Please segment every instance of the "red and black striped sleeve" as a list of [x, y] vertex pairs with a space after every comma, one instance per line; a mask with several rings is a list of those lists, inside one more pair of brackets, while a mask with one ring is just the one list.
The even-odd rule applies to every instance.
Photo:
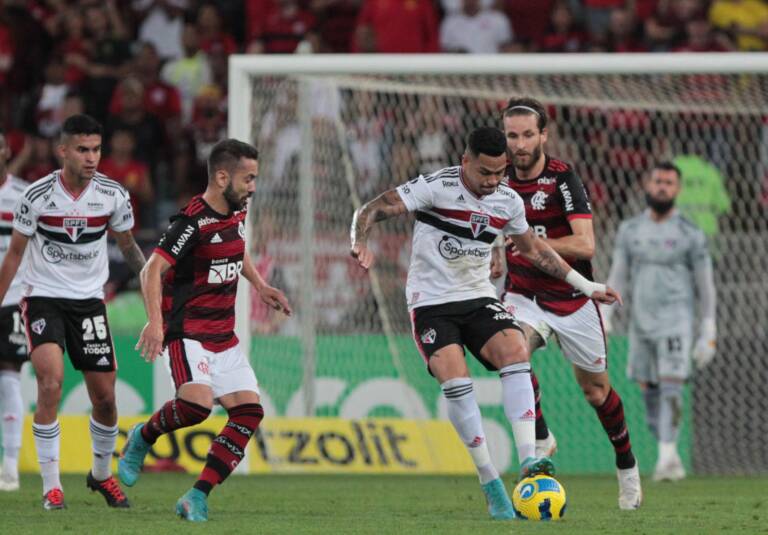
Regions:
[[172, 266], [176, 264], [178, 260], [186, 255], [193, 247], [199, 238], [199, 230], [196, 217], [192, 217], [182, 214], [172, 217], [170, 225], [161, 238], [154, 252], [166, 259]]
[[587, 191], [582, 181], [572, 168], [568, 167], [568, 169], [557, 174], [557, 184], [558, 194], [562, 204], [564, 215], [569, 221], [573, 219], [583, 218], [592, 219], [591, 205]]

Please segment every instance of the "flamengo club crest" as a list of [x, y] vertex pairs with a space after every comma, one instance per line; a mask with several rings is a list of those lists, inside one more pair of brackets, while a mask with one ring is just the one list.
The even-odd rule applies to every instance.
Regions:
[[63, 219], [63, 226], [65, 231], [73, 242], [77, 241], [87, 227], [87, 217], [77, 217], [73, 216], [71, 217], [66, 216]]
[[474, 237], [479, 236], [488, 226], [490, 222], [489, 216], [484, 214], [472, 213], [470, 219], [470, 226]]

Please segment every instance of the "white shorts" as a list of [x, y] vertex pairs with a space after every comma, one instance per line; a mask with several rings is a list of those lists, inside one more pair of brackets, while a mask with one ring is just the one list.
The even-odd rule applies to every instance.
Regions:
[[190, 383], [208, 385], [212, 390], [215, 399], [227, 394], [239, 391], [252, 391], [258, 394], [260, 393], [256, 376], [248, 360], [238, 344], [224, 351], [216, 353], [205, 349], [199, 341], [188, 339], [172, 340], [166, 347], [162, 356], [173, 381], [176, 390], [184, 384]]
[[555, 333], [564, 356], [578, 368], [595, 373], [605, 371], [607, 367], [607, 346], [602, 321], [596, 304], [590, 299], [580, 309], [568, 315], [562, 316], [543, 310], [532, 300], [522, 295], [510, 292], [505, 292], [503, 304], [518, 322], [527, 324], [539, 333], [545, 342], [550, 331]]

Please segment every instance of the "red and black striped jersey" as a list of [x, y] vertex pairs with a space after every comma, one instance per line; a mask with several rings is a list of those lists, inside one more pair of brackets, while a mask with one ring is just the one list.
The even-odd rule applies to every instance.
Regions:
[[170, 226], [161, 238], [155, 251], [169, 262], [172, 267], [166, 271], [162, 281], [163, 286], [162, 307], [166, 345], [174, 339], [186, 338], [198, 341], [207, 349], [214, 352], [221, 352], [237, 344], [238, 340], [234, 332], [235, 320], [235, 302], [238, 282], [243, 263], [245, 247], [245, 211], [236, 211], [226, 215], [215, 212], [199, 194], [178, 214], [172, 217]]
[[[518, 180], [511, 164], [507, 170], [507, 184], [523, 198], [527, 222], [538, 236], [546, 238], [558, 238], [573, 234], [569, 221], [579, 218], [592, 218], [591, 208], [585, 187], [570, 165], [560, 160], [547, 156], [543, 172], [534, 179]], [[505, 283], [505, 291], [519, 293], [535, 300], [542, 309], [561, 315], [567, 315], [579, 309], [589, 299], [569, 284], [542, 272], [521, 255], [515, 254], [513, 248], [507, 248], [507, 259], [508, 271]], [[564, 258], [570, 265], [588, 279], [592, 281], [592, 269], [590, 261]]]

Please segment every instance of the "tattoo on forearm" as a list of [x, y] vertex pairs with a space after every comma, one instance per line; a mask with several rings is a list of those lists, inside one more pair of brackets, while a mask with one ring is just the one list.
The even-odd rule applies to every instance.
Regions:
[[564, 279], [567, 274], [567, 270], [563, 266], [564, 263], [560, 257], [552, 250], [547, 248], [539, 251], [531, 260], [537, 268], [554, 277], [560, 279]]
[[139, 247], [134, 241], [130, 246], [122, 250], [124, 258], [130, 269], [136, 274], [140, 273], [146, 262], [146, 260], [143, 253]]
[[399, 196], [396, 191], [392, 190], [382, 194], [367, 203], [357, 210], [353, 218], [351, 233], [351, 238], [353, 243], [365, 243], [372, 227], [372, 224], [387, 219], [393, 215], [389, 209], [395, 207], [401, 202]]

